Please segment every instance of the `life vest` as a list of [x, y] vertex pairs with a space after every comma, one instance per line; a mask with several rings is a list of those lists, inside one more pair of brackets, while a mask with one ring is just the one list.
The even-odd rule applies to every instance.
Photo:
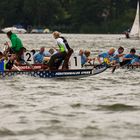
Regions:
[[71, 49], [67, 41], [64, 37], [59, 37], [62, 38], [65, 45], [68, 51]]
[[7, 69], [11, 70], [13, 66], [14, 62], [15, 61], [10, 61], [10, 60], [6, 63], [6, 67], [5, 65], [6, 69]]

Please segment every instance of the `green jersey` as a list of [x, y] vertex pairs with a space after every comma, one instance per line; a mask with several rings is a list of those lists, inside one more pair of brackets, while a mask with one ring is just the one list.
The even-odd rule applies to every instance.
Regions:
[[12, 44], [11, 49], [12, 47], [13, 51], [17, 52], [20, 51], [21, 48], [23, 48], [23, 45], [21, 41], [17, 36], [16, 34], [12, 34], [10, 38]]

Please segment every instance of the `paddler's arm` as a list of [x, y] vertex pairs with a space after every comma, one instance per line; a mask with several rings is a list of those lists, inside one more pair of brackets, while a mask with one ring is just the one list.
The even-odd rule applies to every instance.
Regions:
[[2, 59], [1, 57], [0, 62], [3, 60], [7, 60], [7, 56], [2, 56]]
[[115, 57], [115, 58], [124, 56], [124, 54], [117, 54]]
[[132, 58], [123, 58], [123, 61], [130, 60], [134, 59]]
[[52, 48], [57, 51], [59, 50], [57, 47], [53, 46]]
[[97, 59], [100, 64], [102, 63], [100, 58], [101, 57], [97, 56]]

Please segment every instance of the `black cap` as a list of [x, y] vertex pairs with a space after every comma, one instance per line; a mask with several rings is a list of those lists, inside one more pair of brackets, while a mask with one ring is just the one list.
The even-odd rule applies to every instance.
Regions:
[[12, 35], [12, 31], [8, 31], [7, 34], [8, 38], [9, 37]]
[[130, 51], [130, 53], [136, 53], [135, 47], [134, 49], [133, 47]]

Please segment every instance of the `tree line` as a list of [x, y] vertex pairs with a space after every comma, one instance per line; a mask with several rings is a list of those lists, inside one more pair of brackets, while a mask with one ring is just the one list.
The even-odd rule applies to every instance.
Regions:
[[131, 27], [134, 19], [136, 10], [137, 0], [4, 0], [0, 0], [0, 28], [1, 28], [18, 24], [22, 25], [26, 28], [43, 28], [47, 27], [51, 30], [59, 30], [63, 32], [74, 33], [120, 33], [127, 29]]

